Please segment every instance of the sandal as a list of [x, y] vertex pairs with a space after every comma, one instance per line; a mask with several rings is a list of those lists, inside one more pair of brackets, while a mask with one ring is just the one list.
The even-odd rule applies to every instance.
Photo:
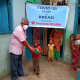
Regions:
[[24, 76], [28, 76], [29, 74], [28, 73], [24, 73]]

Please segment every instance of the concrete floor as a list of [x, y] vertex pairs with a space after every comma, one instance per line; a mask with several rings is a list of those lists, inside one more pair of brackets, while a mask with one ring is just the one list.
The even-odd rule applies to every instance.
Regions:
[[[71, 71], [71, 65], [63, 62], [61, 60], [60, 63], [57, 63], [55, 60], [55, 64], [51, 62], [49, 63], [48, 64], [47, 57], [45, 56], [40, 56], [40, 73], [41, 79], [40, 80], [76, 80], [77, 78], [78, 72], [76, 71]], [[29, 76], [21, 77], [19, 77], [19, 80], [39, 80], [38, 77], [35, 75], [33, 75], [33, 69], [32, 60], [30, 60], [30, 61], [23, 65], [23, 69], [25, 73], [29, 73]], [[11, 76], [10, 75], [8, 76], [4, 79], [2, 80], [11, 80]]]

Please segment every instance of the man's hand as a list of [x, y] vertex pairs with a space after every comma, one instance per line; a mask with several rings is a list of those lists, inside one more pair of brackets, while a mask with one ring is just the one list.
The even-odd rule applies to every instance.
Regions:
[[32, 46], [30, 52], [34, 54], [35, 54], [35, 51], [34, 53], [35, 49], [32, 49]]

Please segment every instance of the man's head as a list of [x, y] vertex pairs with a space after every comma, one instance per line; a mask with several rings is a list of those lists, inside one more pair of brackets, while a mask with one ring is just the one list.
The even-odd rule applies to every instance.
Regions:
[[27, 18], [23, 18], [21, 22], [21, 25], [24, 29], [25, 31], [27, 29], [29, 24], [29, 20]]

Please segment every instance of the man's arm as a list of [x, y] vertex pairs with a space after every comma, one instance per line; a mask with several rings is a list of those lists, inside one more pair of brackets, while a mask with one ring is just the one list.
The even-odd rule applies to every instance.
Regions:
[[22, 42], [22, 43], [26, 48], [30, 50], [31, 53], [34, 53], [34, 51], [30, 45], [28, 44], [27, 40], [23, 41]]

